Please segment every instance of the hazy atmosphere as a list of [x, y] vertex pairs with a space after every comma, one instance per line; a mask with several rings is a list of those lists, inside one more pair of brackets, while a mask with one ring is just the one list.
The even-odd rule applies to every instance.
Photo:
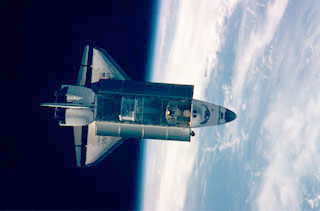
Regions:
[[194, 98], [225, 106], [236, 112], [239, 117], [234, 121], [225, 125], [195, 130], [196, 134], [189, 143], [150, 141], [146, 143], [145, 152], [143, 195], [141, 207], [146, 210], [278, 210], [319, 209], [320, 197], [320, 83], [320, 3], [316, 1], [281, 0], [271, 1], [167, 1], [159, 1], [156, 32], [152, 63], [150, 67], [149, 79], [153, 81], [195, 85]]

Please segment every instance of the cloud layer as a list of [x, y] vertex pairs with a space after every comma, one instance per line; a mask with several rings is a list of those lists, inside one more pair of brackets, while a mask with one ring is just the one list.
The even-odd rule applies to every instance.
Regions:
[[[209, 88], [215, 80], [231, 76], [231, 82], [223, 81], [217, 82], [223, 95], [223, 105], [237, 112], [239, 118], [234, 122], [213, 130], [195, 131], [197, 135], [190, 143], [151, 141], [147, 142], [143, 198], [143, 210], [179, 210], [189, 208], [219, 204], [215, 198], [207, 202], [208, 195], [220, 184], [212, 185], [209, 176], [213, 174], [223, 159], [234, 165], [225, 171], [247, 176], [234, 182], [242, 185], [226, 188], [221, 194], [226, 196], [225, 200], [238, 201], [232, 208], [236, 209], [273, 210], [319, 208], [320, 198], [320, 80], [320, 2], [282, 0], [261, 2], [252, 0], [244, 1], [162, 1], [160, 9], [153, 66], [153, 81], [195, 85], [194, 97], [204, 101]], [[233, 49], [234, 59], [231, 70], [225, 70], [219, 59], [231, 59], [221, 57], [221, 53], [231, 43], [226, 43], [227, 35], [236, 40]], [[247, 193], [245, 201], [235, 196]], [[212, 144], [210, 136], [217, 138], [217, 145]], [[238, 20], [231, 22], [236, 10]], [[188, 195], [192, 204], [186, 207]], [[199, 203], [191, 201], [201, 198]], [[192, 192], [200, 189], [201, 193]], [[235, 181], [224, 181], [229, 184]], [[229, 30], [235, 30], [232, 34]]]
[[[178, 5], [171, 1], [163, 1], [160, 8], [154, 65], [152, 81], [182, 84], [192, 84], [195, 86], [194, 95], [195, 98], [204, 100], [206, 88], [210, 82], [212, 72], [217, 64], [217, 53], [221, 48], [224, 41], [224, 23], [226, 18], [230, 17], [237, 1], [190, 1], [180, 1]], [[180, 210], [184, 208], [185, 200], [187, 192], [188, 184], [197, 156], [198, 150], [199, 136], [196, 136], [191, 143], [171, 142], [148, 142], [146, 152], [147, 161], [145, 165], [146, 169], [145, 175], [143, 209], [150, 210]], [[170, 25], [174, 25], [175, 29], [170, 29]]]
[[[319, 146], [320, 136], [320, 83], [319, 70], [320, 50], [319, 46], [320, 34], [319, 4], [313, 5], [302, 5], [284, 0], [270, 2], [261, 9], [254, 1], [242, 6], [248, 9], [243, 13], [238, 42], [235, 67], [230, 93], [226, 94], [225, 104], [235, 108], [239, 111], [244, 110], [240, 115], [240, 120], [235, 124], [228, 126], [226, 139], [232, 134], [236, 134], [240, 138], [242, 129], [251, 136], [258, 133], [257, 140], [249, 139], [248, 143], [241, 144], [257, 145], [257, 155], [266, 161], [264, 165], [260, 164], [261, 176], [254, 178], [253, 184], [255, 184], [250, 197], [252, 208], [262, 210], [279, 210], [283, 209], [296, 210], [306, 206], [304, 199], [309, 197], [314, 199], [309, 204], [316, 208], [317, 193], [320, 182], [317, 178], [320, 174], [320, 150]], [[314, 189], [309, 189], [306, 184], [312, 182]]]

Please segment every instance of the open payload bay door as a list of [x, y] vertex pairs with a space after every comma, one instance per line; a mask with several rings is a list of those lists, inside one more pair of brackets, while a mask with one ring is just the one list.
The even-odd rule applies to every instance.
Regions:
[[[96, 127], [95, 121], [86, 126], [81, 126], [73, 127], [74, 133], [74, 142], [76, 159], [76, 163], [78, 167], [89, 166], [95, 165], [104, 158], [112, 152], [126, 140], [120, 137], [104, 136], [99, 136], [95, 135]], [[79, 71], [76, 84], [83, 86], [90, 86], [90, 84], [97, 82], [101, 79], [131, 80], [129, 76], [122, 70], [105, 50], [99, 48], [88, 46], [85, 46]]]

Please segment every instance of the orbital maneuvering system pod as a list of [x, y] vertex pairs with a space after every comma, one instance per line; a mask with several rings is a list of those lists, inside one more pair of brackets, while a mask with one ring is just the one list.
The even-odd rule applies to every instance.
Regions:
[[125, 140], [130, 138], [190, 141], [190, 137], [195, 135], [191, 128], [211, 126], [229, 122], [237, 118], [235, 113], [221, 106], [193, 99], [193, 85], [182, 85], [133, 81], [114, 61], [106, 51], [97, 47], [85, 46], [84, 53], [76, 85], [62, 85], [61, 89], [56, 92], [56, 101], [52, 103], [42, 103], [41, 106], [51, 107], [55, 108], [55, 117], [58, 121], [60, 126], [73, 126], [77, 166], [88, 166], [95, 165], [111, 152]]

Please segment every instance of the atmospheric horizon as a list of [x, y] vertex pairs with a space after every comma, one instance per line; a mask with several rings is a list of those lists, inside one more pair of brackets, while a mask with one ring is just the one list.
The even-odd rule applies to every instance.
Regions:
[[152, 81], [195, 85], [194, 98], [225, 106], [236, 112], [238, 117], [234, 122], [221, 126], [196, 130], [196, 136], [188, 143], [147, 141], [145, 148], [144, 178], [141, 208], [147, 210], [216, 210], [277, 210], [318, 209], [320, 200], [320, 148], [318, 144], [320, 137], [320, 99], [319, 90], [320, 74], [319, 70], [320, 50], [319, 46], [320, 34], [320, 4], [314, 0], [304, 2], [283, 0], [266, 2], [229, 0], [231, 1], [211, 1], [193, 2], [159, 1], [156, 34], [154, 40], [153, 62], [150, 68], [149, 79]]

